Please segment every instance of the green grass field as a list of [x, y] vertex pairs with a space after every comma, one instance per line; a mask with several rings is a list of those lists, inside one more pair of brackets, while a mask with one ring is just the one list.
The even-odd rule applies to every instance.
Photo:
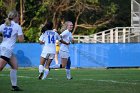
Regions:
[[[18, 72], [18, 85], [25, 91], [20, 91], [17, 93], [140, 93], [140, 69], [96, 69], [72, 69], [72, 73], [73, 79], [71, 80], [67, 80], [65, 76], [65, 70], [51, 70], [47, 80], [38, 80], [37, 75], [38, 77], [38, 69], [36, 68], [20, 68]], [[1, 72], [0, 73], [0, 93], [13, 93], [15, 92], [11, 91], [11, 86], [9, 76], [9, 69], [5, 69]]]

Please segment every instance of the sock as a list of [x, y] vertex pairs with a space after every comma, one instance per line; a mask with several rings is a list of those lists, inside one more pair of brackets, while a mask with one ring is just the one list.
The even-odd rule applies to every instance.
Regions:
[[39, 73], [43, 73], [44, 67], [43, 65], [39, 65]]
[[17, 86], [17, 70], [15, 69], [11, 69], [10, 74], [10, 78], [12, 86]]
[[49, 69], [44, 69], [44, 72], [42, 80], [43, 79], [44, 79], [48, 76], [49, 72]]
[[61, 64], [56, 64], [51, 66], [48, 68], [54, 69], [61, 68], [61, 66], [60, 68]]
[[61, 63], [59, 67], [62, 68], [62, 64]]
[[66, 75], [69, 80], [71, 77], [70, 69], [66, 69]]
[[70, 69], [71, 65], [71, 61], [69, 56], [66, 67], [66, 69]]

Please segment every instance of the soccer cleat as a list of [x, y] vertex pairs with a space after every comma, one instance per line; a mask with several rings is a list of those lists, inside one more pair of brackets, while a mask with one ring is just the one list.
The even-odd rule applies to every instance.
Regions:
[[61, 65], [62, 64], [56, 64], [49, 67], [51, 69], [55, 69], [62, 68]]
[[21, 89], [17, 86], [12, 86], [12, 91], [24, 91]]
[[70, 77], [68, 78], [66, 79], [68, 80], [72, 80], [74, 78]]
[[38, 77], [39, 80], [41, 80], [43, 76], [43, 72], [41, 73], [40, 74]]
[[46, 78], [47, 77], [42, 77], [42, 80], [45, 80]]

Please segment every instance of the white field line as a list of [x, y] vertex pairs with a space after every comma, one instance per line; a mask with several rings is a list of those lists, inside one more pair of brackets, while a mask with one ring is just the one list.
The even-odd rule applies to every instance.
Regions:
[[[113, 80], [101, 80], [87, 79], [78, 79], [78, 80], [92, 81], [105, 82], [119, 83], [122, 84], [130, 84], [135, 85], [139, 83], [135, 83], [125, 82]], [[23, 76], [20, 76], [18, 75], [19, 78], [33, 78], [31, 79], [35, 78], [34, 79], [38, 77]], [[10, 75], [4, 74], [0, 74], [0, 76], [8, 76]], [[54, 78], [48, 78], [46, 79], [50, 79], [50, 80]], [[133, 80], [136, 81], [140, 81], [140, 80]], [[59, 79], [54, 79], [57, 80]], [[77, 79], [76, 79], [76, 80], [77, 80]]]
[[96, 81], [103, 82], [107, 82], [118, 83], [127, 84], [131, 84], [136, 85], [137, 83], [124, 82], [120, 81], [112, 80], [100, 80], [88, 79], [81, 79], [83, 80], [87, 80]]
[[[26, 79], [30, 78], [34, 79], [39, 77], [34, 77], [26, 76], [22, 76], [18, 75], [17, 77], [22, 78], [28, 78]], [[11, 75], [4, 74], [0, 74], [0, 76], [9, 76]], [[49, 79], [53, 79], [51, 78], [46, 78]]]

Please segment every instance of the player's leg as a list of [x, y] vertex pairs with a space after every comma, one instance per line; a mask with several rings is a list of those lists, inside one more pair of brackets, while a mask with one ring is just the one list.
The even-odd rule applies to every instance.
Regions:
[[60, 54], [62, 66], [62, 68], [65, 68], [67, 64], [69, 56], [69, 53], [67, 52], [61, 51]]
[[58, 56], [60, 48], [59, 43], [58, 39], [57, 41], [56, 39], [56, 51], [55, 56], [55, 60], [56, 66], [59, 62], [58, 61]]
[[11, 66], [10, 74], [10, 78], [12, 86], [12, 90], [15, 91], [21, 91], [21, 90], [17, 85], [17, 74], [18, 66], [16, 57], [12, 54], [11, 59], [10, 57], [10, 62], [7, 63]]
[[[1, 60], [3, 60], [4, 63], [5, 64], [5, 62], [7, 62], [11, 66], [12, 69], [11, 69], [11, 71], [10, 71], [10, 80], [11, 80], [12, 88], [13, 91], [20, 91], [21, 89], [17, 86], [17, 68], [18, 68], [16, 59], [12, 53], [12, 51], [8, 49], [1, 47], [2, 48], [2, 51], [1, 51]], [[6, 61], [4, 62], [4, 61]]]
[[66, 75], [68, 80], [72, 79], [71, 74], [70, 68], [71, 66], [71, 61], [69, 56], [66, 67]]
[[7, 63], [6, 59], [7, 60], [8, 60], [10, 59], [4, 56], [5, 52], [6, 51], [2, 51], [6, 48], [0, 47], [0, 70], [1, 72], [6, 65]]
[[42, 79], [44, 71], [44, 66], [46, 59], [44, 57], [40, 57], [40, 61], [39, 70], [39, 75], [38, 79]]
[[55, 58], [55, 65], [50, 66], [49, 68], [52, 69], [56, 69], [60, 68], [60, 65], [58, 61], [58, 57], [59, 51], [56, 51], [55, 56], [54, 60]]
[[42, 79], [48, 78], [47, 77], [49, 73], [49, 67], [52, 61], [52, 59], [48, 59], [46, 62], [46, 67], [44, 69], [44, 73]]
[[55, 59], [55, 64], [57, 65], [59, 63], [58, 60], [58, 56], [59, 52], [57, 51], [56, 50]]
[[2, 71], [4, 67], [5, 67], [7, 63], [4, 59], [0, 58], [0, 71]]
[[65, 68], [67, 64], [68, 58], [61, 58], [62, 68]]
[[46, 64], [44, 71], [44, 74], [42, 79], [44, 79], [48, 76], [49, 72], [49, 68], [51, 63], [55, 56], [55, 54], [48, 54], [46, 58], [47, 59]]
[[66, 66], [69, 55], [67, 52], [61, 51], [60, 52], [61, 64], [57, 64], [56, 66], [56, 64], [49, 67], [52, 69], [65, 68]]

